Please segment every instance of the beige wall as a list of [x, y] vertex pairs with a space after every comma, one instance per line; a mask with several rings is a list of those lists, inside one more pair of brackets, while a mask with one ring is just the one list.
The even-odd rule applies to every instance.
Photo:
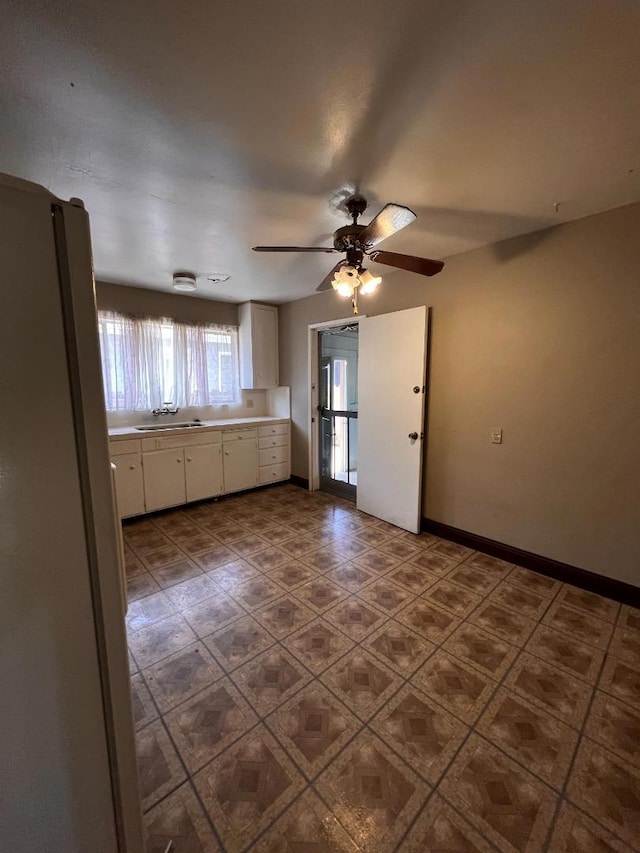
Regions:
[[99, 308], [127, 314], [169, 317], [186, 322], [207, 322], [234, 325], [238, 325], [238, 313], [236, 304], [215, 301], [196, 297], [164, 292], [149, 289], [117, 285], [103, 282], [96, 282], [97, 303]]
[[[452, 257], [441, 275], [429, 280], [405, 272], [387, 276], [377, 296], [361, 299], [362, 313], [378, 314], [423, 304], [433, 307], [428, 443], [423, 514], [428, 518], [640, 586], [640, 203]], [[281, 381], [292, 388], [292, 471], [307, 478], [307, 325], [349, 315], [349, 304], [328, 292], [283, 305], [280, 309]], [[489, 435], [493, 426], [504, 428], [503, 445], [491, 445]]]

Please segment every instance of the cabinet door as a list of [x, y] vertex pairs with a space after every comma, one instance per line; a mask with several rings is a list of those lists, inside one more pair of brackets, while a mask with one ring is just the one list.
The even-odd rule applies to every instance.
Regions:
[[118, 509], [121, 518], [144, 513], [145, 507], [142, 462], [140, 453], [120, 454], [114, 458], [115, 469], [114, 478]]
[[278, 344], [277, 309], [269, 306], [253, 305], [253, 353], [254, 387], [259, 388], [278, 386]]
[[185, 459], [186, 497], [187, 501], [201, 500], [221, 494], [223, 477], [222, 466], [222, 447], [220, 443], [187, 447], [184, 451]]
[[143, 453], [144, 488], [146, 509], [150, 511], [185, 503], [186, 499], [184, 463], [184, 449], [172, 449]]
[[258, 486], [258, 457], [257, 440], [251, 439], [223, 444], [224, 491], [228, 493]]
[[278, 307], [262, 305], [255, 303], [243, 303], [238, 307], [239, 325], [239, 345], [241, 387], [247, 389], [276, 387], [278, 384]]

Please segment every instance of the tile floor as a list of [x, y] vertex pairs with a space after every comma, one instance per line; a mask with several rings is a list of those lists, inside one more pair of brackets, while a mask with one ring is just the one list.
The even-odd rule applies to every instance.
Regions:
[[254, 850], [265, 853], [476, 851], [620, 851], [640, 849], [640, 612], [430, 535], [414, 536], [356, 511], [353, 504], [286, 484], [125, 524], [126, 557], [130, 603], [127, 619], [142, 792], [149, 853], [163, 853], [172, 839], [172, 853]]

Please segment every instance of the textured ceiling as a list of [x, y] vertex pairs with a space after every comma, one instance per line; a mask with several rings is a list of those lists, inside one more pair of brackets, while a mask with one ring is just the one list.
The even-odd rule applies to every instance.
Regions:
[[195, 0], [182, 4], [167, 0], [95, 0], [47, 2], [7, 0], [0, 30], [0, 170], [41, 183], [61, 197], [81, 196], [90, 212], [97, 277], [110, 281], [170, 290], [175, 269], [232, 274], [225, 285], [202, 284], [198, 295], [239, 301], [249, 298], [285, 302], [311, 293], [336, 259], [329, 256], [257, 255], [249, 250], [255, 243], [329, 244], [331, 231], [347, 222], [338, 205], [355, 185], [371, 200], [364, 222], [389, 200], [410, 206], [419, 220], [383, 245], [390, 250], [440, 257], [640, 199], [640, 4], [635, 0], [504, 0], [386, 0], [295, 0]]

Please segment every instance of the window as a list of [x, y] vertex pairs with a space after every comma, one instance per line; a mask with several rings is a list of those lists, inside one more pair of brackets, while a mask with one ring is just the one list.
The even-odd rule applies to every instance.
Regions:
[[98, 315], [99, 331], [106, 408], [110, 411], [143, 411], [158, 407], [169, 401], [181, 407], [195, 407], [237, 403], [240, 399], [238, 360], [238, 327], [207, 324], [190, 325], [165, 319], [127, 317], [116, 313], [100, 311]]

